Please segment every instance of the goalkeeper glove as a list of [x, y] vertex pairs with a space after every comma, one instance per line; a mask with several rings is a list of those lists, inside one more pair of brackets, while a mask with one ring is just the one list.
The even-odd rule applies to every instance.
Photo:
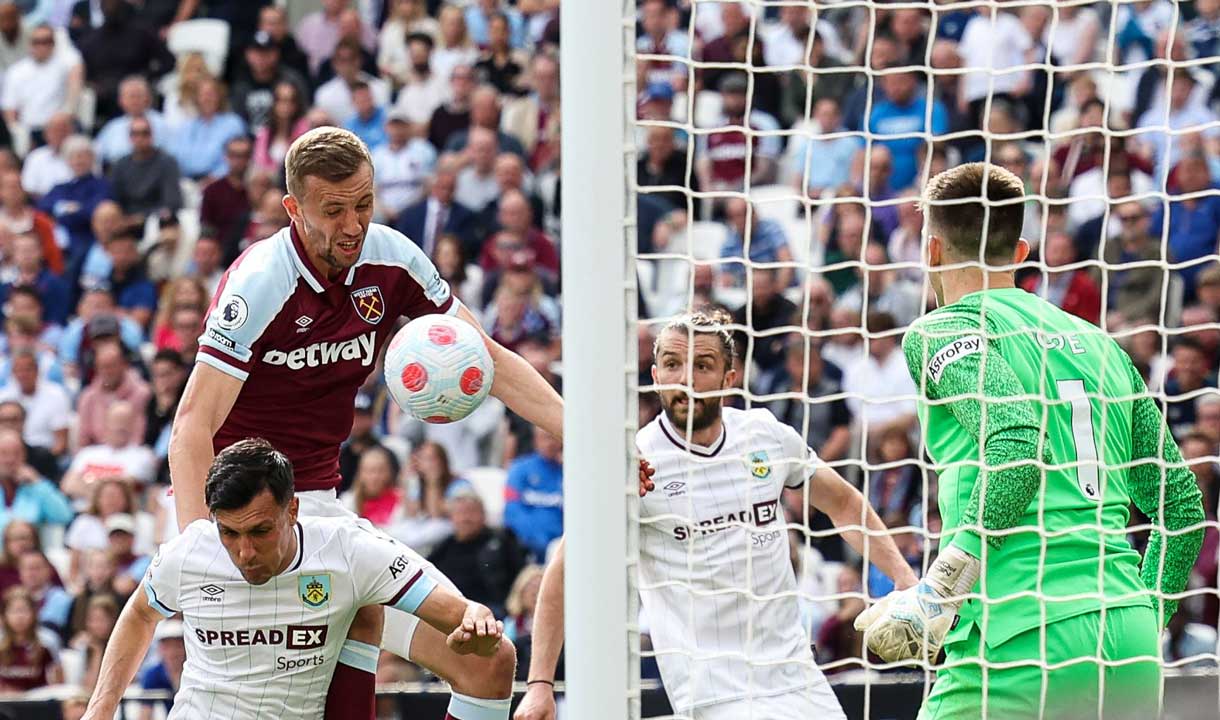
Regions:
[[854, 627], [863, 632], [867, 648], [886, 662], [923, 658], [930, 662], [934, 661], [964, 599], [979, 577], [981, 561], [958, 548], [951, 546], [940, 554], [925, 577], [913, 587], [891, 593], [856, 618]]

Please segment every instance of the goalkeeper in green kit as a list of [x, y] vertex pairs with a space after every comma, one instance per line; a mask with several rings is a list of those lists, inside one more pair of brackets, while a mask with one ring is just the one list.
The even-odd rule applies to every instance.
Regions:
[[[919, 411], [928, 453], [940, 472], [938, 504], [945, 528], [938, 556], [919, 585], [887, 596], [856, 619], [869, 648], [884, 660], [934, 659], [943, 645], [947, 657], [920, 715], [921, 720], [957, 718], [1156, 718], [1161, 700], [1160, 631], [1178, 605], [1166, 596], [1183, 591], [1203, 538], [1202, 496], [1142, 379], [1123, 350], [1100, 329], [1015, 286], [1012, 267], [1026, 260], [1030, 248], [1019, 236], [1024, 206], [1022, 181], [1005, 169], [977, 163], [956, 167], [933, 178], [926, 191], [927, 261], [939, 308], [916, 321], [903, 339], [908, 367], [920, 392]], [[1132, 502], [1149, 517], [1154, 528], [1143, 561], [1125, 537]]]

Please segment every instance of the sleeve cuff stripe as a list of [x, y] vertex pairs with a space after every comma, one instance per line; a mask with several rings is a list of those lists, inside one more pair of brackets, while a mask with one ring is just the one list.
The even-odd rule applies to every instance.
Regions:
[[195, 360], [209, 365], [243, 382], [248, 379], [249, 373], [215, 356], [202, 351], [206, 348], [201, 345], [199, 354], [198, 352]]
[[386, 605], [395, 606], [410, 589], [423, 575], [423, 570], [421, 569], [416, 572], [393, 597]]
[[413, 614], [437, 586], [437, 581], [423, 574], [421, 570], [404, 588], [405, 592], [401, 596], [399, 600], [391, 605], [396, 609]]
[[145, 581], [143, 584], [149, 604], [152, 607], [165, 617], [170, 618], [177, 614], [177, 611], [169, 608], [160, 602], [157, 598], [155, 591], [149, 582]]

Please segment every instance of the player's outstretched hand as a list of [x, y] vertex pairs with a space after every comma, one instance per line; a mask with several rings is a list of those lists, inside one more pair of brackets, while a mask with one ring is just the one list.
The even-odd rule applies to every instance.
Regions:
[[460, 655], [474, 654], [486, 657], [494, 655], [501, 641], [503, 633], [503, 623], [497, 620], [489, 609], [481, 604], [469, 602], [462, 621], [448, 636], [447, 643], [451, 650]]
[[556, 720], [556, 705], [552, 686], [546, 683], [539, 682], [530, 685], [516, 711], [513, 716], [513, 720]]
[[644, 497], [649, 492], [656, 488], [652, 478], [656, 471], [647, 460], [641, 457], [639, 460], [639, 481], [640, 485], [639, 492], [640, 497]]
[[929, 570], [928, 575], [913, 587], [891, 593], [855, 618], [854, 627], [864, 633], [865, 645], [886, 663], [915, 659], [934, 661], [961, 605], [977, 580], [980, 570], [980, 561], [954, 546], [944, 550]]

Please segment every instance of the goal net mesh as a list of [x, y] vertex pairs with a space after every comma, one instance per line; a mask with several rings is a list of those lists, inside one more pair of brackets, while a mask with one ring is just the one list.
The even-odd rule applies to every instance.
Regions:
[[[1159, 658], [1169, 675], [1216, 669], [1216, 516], [1220, 406], [1215, 377], [1220, 349], [1220, 203], [1219, 2], [957, 2], [640, 0], [624, 20], [635, 25], [635, 70], [634, 177], [627, 177], [636, 201], [640, 428], [663, 411], [652, 374], [653, 342], [661, 328], [689, 310], [714, 305], [729, 311], [738, 348], [735, 385], [724, 392], [692, 395], [742, 409], [767, 408], [862, 492], [918, 575], [936, 555], [942, 528], [937, 473], [916, 415], [916, 396], [924, 378], [911, 379], [902, 356], [905, 328], [936, 305], [923, 261], [927, 239], [918, 201], [929, 178], [960, 163], [984, 161], [1012, 170], [1027, 187], [1022, 233], [1032, 252], [1016, 269], [1017, 285], [1094, 324], [1129, 352], [1203, 489], [1208, 539]], [[783, 492], [779, 521], [787, 523], [801, 624], [821, 669], [839, 690], [850, 718], [883, 713], [891, 696], [917, 703], [934, 688], [937, 663], [884, 664], [866, 654], [851, 619], [893, 586], [812, 503], [807, 487]], [[662, 613], [642, 603], [642, 673], [655, 679], [666, 655], [686, 657], [692, 668], [734, 656], [733, 645], [751, 649], [770, 618], [755, 612], [774, 599], [756, 594], [762, 554], [741, 550], [746, 566], [715, 581], [706, 579], [707, 535], [694, 531], [665, 551], [681, 553], [683, 570], [659, 581], [636, 580], [645, 597], [681, 585], [689, 624], [707, 622], [702, 606], [726, 594], [740, 598], [746, 614], [674, 648], [650, 642]], [[756, 538], [758, 521], [692, 497], [678, 524], [741, 526]], [[747, 694], [762, 692], [778, 659], [766, 648], [756, 657], [744, 650]], [[1130, 525], [1119, 535], [1142, 553], [1154, 523], [1132, 506]], [[716, 697], [716, 673], [691, 670], [687, 699]], [[640, 553], [647, 555], [648, 528], [675, 519], [641, 510]], [[1220, 688], [1214, 679], [1189, 697], [1216, 711]], [[690, 486], [710, 465], [691, 449]], [[748, 470], [759, 460], [744, 453], [732, 460]], [[1082, 451], [1068, 472], [1090, 463]], [[914, 716], [909, 705], [890, 716]]]

